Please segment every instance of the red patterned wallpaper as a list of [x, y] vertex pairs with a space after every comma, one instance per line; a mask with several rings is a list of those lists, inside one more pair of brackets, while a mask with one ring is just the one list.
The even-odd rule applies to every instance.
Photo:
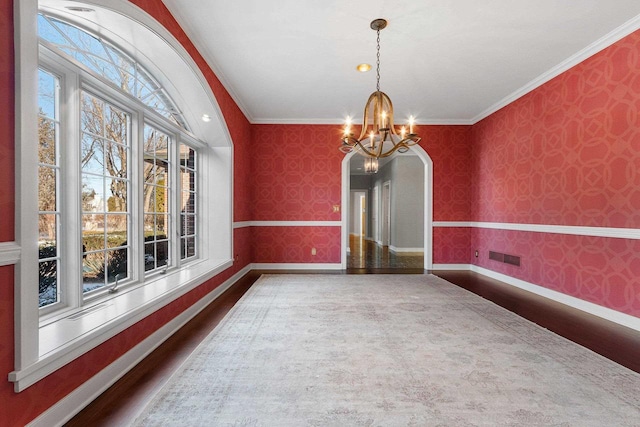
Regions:
[[[484, 120], [473, 127], [474, 186], [472, 216], [474, 221], [549, 224], [606, 227], [640, 228], [640, 31], [637, 31], [571, 69]], [[485, 257], [475, 261], [484, 267], [636, 316], [640, 316], [640, 242], [633, 240], [491, 230], [473, 230], [473, 247], [481, 249]], [[488, 249], [522, 256], [522, 268], [511, 267], [485, 259]]]
[[[340, 221], [341, 213], [332, 213], [332, 205], [341, 203], [342, 163], [344, 156], [338, 149], [340, 142], [341, 125], [253, 125], [252, 152], [252, 185], [253, 220], [272, 221]], [[422, 137], [421, 145], [434, 162], [434, 221], [466, 221], [470, 220], [471, 126], [418, 126], [417, 131]], [[253, 227], [253, 262], [289, 263], [310, 262], [340, 262], [340, 229], [336, 227], [299, 227], [287, 228]], [[434, 262], [455, 263], [468, 262], [469, 233], [449, 228], [438, 230], [436, 244], [441, 243], [447, 247], [434, 247]], [[310, 249], [314, 242], [329, 238], [327, 252], [311, 258]], [[466, 249], [461, 250], [461, 245], [466, 245]]]
[[463, 227], [433, 227], [433, 264], [469, 264], [471, 253], [470, 249], [472, 229]]
[[[340, 213], [332, 213], [332, 206], [341, 202], [341, 165], [344, 155], [338, 150], [340, 137], [340, 125], [254, 125], [253, 129], [252, 186], [253, 220], [303, 221], [324, 220], [340, 221]], [[471, 182], [471, 126], [417, 126], [416, 130], [422, 137], [421, 145], [434, 161], [434, 221], [465, 221], [470, 219]]]
[[469, 221], [471, 217], [471, 181], [472, 165], [471, 161], [472, 139], [472, 126], [417, 126], [417, 130], [422, 138], [420, 144], [429, 155], [433, 162], [434, 173], [433, 177], [434, 181], [433, 189], [434, 197], [433, 221]]
[[[252, 256], [253, 262], [260, 263], [341, 263], [341, 247], [340, 243], [341, 233], [341, 227], [315, 227], [306, 226], [302, 227], [253, 227], [253, 247]], [[316, 248], [316, 256], [311, 254], [311, 248]]]
[[478, 221], [640, 228], [640, 30], [590, 58], [473, 126], [475, 183], [473, 218]]
[[13, 5], [11, 1], [1, 1], [0, 6], [0, 125], [0, 242], [14, 241], [14, 231], [13, 227], [14, 219], [14, 176], [15, 172], [14, 163], [14, 108], [14, 64], [13, 41]]
[[253, 208], [251, 217], [255, 221], [339, 221], [342, 214], [333, 212], [332, 206], [341, 204], [341, 163], [344, 156], [338, 149], [340, 142], [340, 127], [335, 125], [253, 125], [251, 178]]
[[[473, 229], [473, 248], [479, 250], [481, 256], [473, 262], [477, 265], [520, 279], [640, 318], [640, 286], [638, 282], [640, 275], [640, 240], [618, 239], [557, 234], [481, 229]], [[491, 250], [521, 257], [521, 267], [516, 267], [488, 259], [488, 253]]]

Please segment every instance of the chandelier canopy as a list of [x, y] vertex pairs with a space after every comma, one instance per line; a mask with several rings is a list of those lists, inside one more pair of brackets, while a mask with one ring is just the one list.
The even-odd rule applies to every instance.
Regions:
[[[394, 124], [394, 112], [392, 102], [388, 95], [380, 90], [380, 31], [387, 26], [387, 21], [383, 19], [377, 19], [371, 22], [370, 27], [377, 32], [377, 80], [376, 91], [371, 94], [364, 108], [363, 121], [360, 135], [356, 138], [352, 130], [352, 124], [349, 116], [346, 120], [340, 150], [345, 153], [349, 153], [355, 150], [359, 154], [375, 160], [390, 156], [397, 151], [401, 153], [408, 151], [410, 146], [417, 144], [422, 139], [414, 131], [414, 118], [410, 117], [407, 126], [401, 126], [398, 132]], [[377, 173], [377, 160], [375, 169]]]

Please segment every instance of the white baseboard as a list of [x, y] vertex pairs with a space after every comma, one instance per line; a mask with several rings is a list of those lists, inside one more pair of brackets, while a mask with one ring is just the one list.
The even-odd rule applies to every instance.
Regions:
[[343, 268], [341, 263], [254, 263], [250, 265], [252, 269], [257, 270], [342, 270]]
[[40, 427], [61, 426], [79, 412], [134, 367], [160, 345], [241, 278], [251, 270], [249, 265], [221, 284], [204, 297], [134, 347], [122, 356], [102, 370], [68, 395], [56, 403], [28, 424], [29, 427]]
[[465, 271], [470, 270], [470, 265], [468, 264], [433, 264], [433, 270], [461, 270]]
[[561, 303], [580, 310], [635, 330], [640, 331], [640, 318], [636, 317], [593, 303], [556, 291], [528, 282], [515, 278], [474, 265], [470, 265], [470, 270], [506, 283], [519, 288]]
[[389, 250], [395, 253], [424, 253], [424, 248], [422, 247], [415, 248], [405, 247], [398, 247], [391, 245], [390, 244], [389, 249]]

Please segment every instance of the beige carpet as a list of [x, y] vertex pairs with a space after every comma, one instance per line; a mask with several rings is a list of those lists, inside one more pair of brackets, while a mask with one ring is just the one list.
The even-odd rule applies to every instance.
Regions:
[[633, 372], [529, 322], [477, 296], [436, 277], [416, 275], [266, 275], [255, 284], [164, 387], [134, 423], [143, 426], [596, 426], [640, 426], [640, 375]]

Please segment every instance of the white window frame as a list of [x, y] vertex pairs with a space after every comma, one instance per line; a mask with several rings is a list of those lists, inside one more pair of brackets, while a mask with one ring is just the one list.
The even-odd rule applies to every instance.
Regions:
[[[229, 133], [207, 80], [184, 48], [165, 28], [139, 8], [125, 0], [88, 0], [97, 8], [102, 8], [110, 20], [108, 25], [127, 25], [144, 34], [140, 38], [157, 49], [158, 63], [171, 64], [163, 76], [168, 82], [161, 82], [180, 106], [187, 105], [184, 115], [196, 138], [187, 137], [191, 144], [201, 139], [198, 149], [198, 169], [199, 211], [216, 220], [204, 221], [201, 213], [197, 217], [199, 234], [198, 259], [164, 274], [154, 274], [142, 283], [124, 289], [107, 300], [99, 298], [68, 310], [64, 314], [47, 316], [41, 321], [38, 310], [38, 272], [36, 267], [38, 258], [37, 227], [37, 180], [34, 174], [37, 163], [37, 94], [38, 52], [37, 23], [38, 4], [37, 0], [14, 0], [16, 58], [16, 242], [20, 248], [20, 259], [15, 269], [15, 370], [8, 375], [16, 392], [21, 391], [222, 272], [233, 264], [232, 192], [233, 148]], [[145, 120], [155, 123], [153, 114], [145, 110], [141, 123]], [[203, 113], [215, 118], [206, 124], [199, 120]], [[133, 219], [140, 218], [138, 210]]]

